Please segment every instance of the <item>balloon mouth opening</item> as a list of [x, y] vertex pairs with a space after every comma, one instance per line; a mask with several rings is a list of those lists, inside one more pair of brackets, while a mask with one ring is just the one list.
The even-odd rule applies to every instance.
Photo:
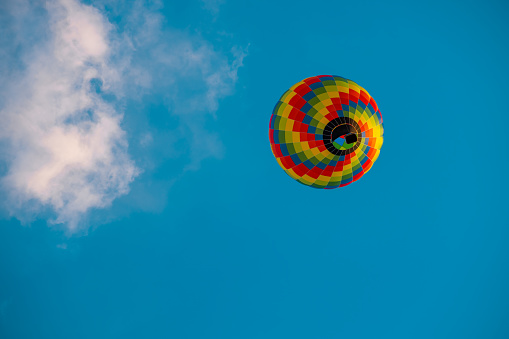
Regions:
[[331, 140], [334, 146], [338, 149], [342, 149], [349, 148], [358, 141], [356, 134], [351, 131], [353, 126], [346, 124], [337, 127], [333, 130], [331, 136]]
[[354, 151], [360, 144], [359, 136], [361, 132], [357, 123], [352, 119], [348, 117], [341, 117], [330, 121], [324, 129], [323, 140], [326, 147], [330, 152], [336, 155], [345, 155]]

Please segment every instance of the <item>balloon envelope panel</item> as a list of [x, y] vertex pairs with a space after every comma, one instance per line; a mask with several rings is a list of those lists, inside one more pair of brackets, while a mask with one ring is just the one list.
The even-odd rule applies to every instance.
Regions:
[[383, 140], [383, 123], [382, 116], [375, 101], [366, 90], [351, 80], [342, 77], [329, 75], [321, 75], [308, 78], [296, 84], [284, 93], [276, 105], [270, 120], [269, 137], [273, 154], [286, 173], [299, 182], [312, 187], [329, 189], [345, 186], [359, 179], [370, 170], [379, 155]]

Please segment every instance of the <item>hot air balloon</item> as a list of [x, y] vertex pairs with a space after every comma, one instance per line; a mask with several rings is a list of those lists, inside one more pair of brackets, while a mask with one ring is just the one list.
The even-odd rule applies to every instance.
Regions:
[[282, 95], [275, 107], [270, 120], [269, 137], [272, 151], [277, 161], [289, 176], [301, 183], [312, 187], [330, 189], [346, 186], [359, 179], [370, 170], [379, 155], [383, 142], [383, 123], [382, 116], [375, 101], [366, 90], [353, 81], [339, 76], [327, 75], [321, 75], [305, 79], [297, 83]]

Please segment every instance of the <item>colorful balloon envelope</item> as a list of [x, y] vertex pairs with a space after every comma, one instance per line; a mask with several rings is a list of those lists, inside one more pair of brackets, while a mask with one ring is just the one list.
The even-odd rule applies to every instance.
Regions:
[[288, 175], [301, 183], [312, 187], [330, 189], [345, 186], [359, 179], [370, 170], [379, 155], [383, 142], [383, 125], [382, 116], [375, 101], [366, 90], [351, 80], [331, 75], [321, 75], [308, 78], [296, 84], [284, 93], [275, 107], [271, 117], [269, 135], [272, 151], [278, 162]]

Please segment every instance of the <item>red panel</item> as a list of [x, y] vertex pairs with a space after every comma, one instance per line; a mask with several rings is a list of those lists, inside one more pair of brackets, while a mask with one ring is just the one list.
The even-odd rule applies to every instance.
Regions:
[[375, 101], [371, 96], [370, 103], [373, 107], [375, 110], [376, 111], [372, 113], [374, 113], [379, 110], [378, 109], [376, 102]]
[[298, 86], [294, 91], [295, 92], [301, 96], [303, 96], [311, 91], [311, 88], [306, 84], [302, 84]]
[[373, 158], [376, 154], [377, 151], [373, 148], [369, 148], [371, 149], [368, 151], [367, 155], [369, 159], [373, 159]]
[[351, 89], [349, 91], [349, 100], [354, 102], [357, 103], [358, 103], [359, 95], [359, 93]]
[[369, 96], [365, 91], [361, 90], [360, 93], [360, 98], [363, 103], [367, 106], [369, 103], [370, 96], [369, 98]]
[[298, 109], [302, 108], [306, 102], [302, 97], [298, 96], [294, 96], [291, 100], [290, 98], [289, 104], [294, 107]]
[[334, 172], [338, 172], [343, 170], [344, 164], [344, 162], [342, 161], [340, 162], [338, 162], [334, 168]]
[[301, 132], [299, 134], [300, 138], [300, 141], [308, 141], [308, 137], [307, 133]]
[[365, 170], [369, 169], [372, 165], [372, 164], [371, 160], [368, 159], [362, 166], [364, 170]]
[[[307, 135], [308, 126], [307, 124], [301, 123], [300, 128], [300, 130], [299, 131], [303, 133], [306, 133]], [[306, 139], [303, 140], [308, 140], [306, 136]]]
[[307, 171], [307, 175], [308, 175], [313, 178], [316, 179], [318, 178], [322, 171], [320, 168], [316, 167], [313, 167], [308, 173]]
[[274, 140], [273, 135], [274, 131], [273, 129], [269, 129], [269, 139], [271, 144], [274, 144]]
[[294, 172], [299, 176], [302, 176], [308, 172], [310, 170], [302, 163], [294, 167], [293, 168]]
[[295, 167], [295, 164], [290, 156], [280, 157], [281, 162], [284, 166], [284, 167], [288, 169], [289, 168]]
[[302, 121], [306, 115], [306, 114], [302, 112], [298, 109], [293, 107], [289, 114], [288, 118], [292, 120], [302, 122]]
[[280, 146], [279, 144], [271, 144], [273, 152], [277, 158], [279, 158], [283, 157], [283, 155], [281, 151]]
[[306, 78], [308, 79], [303, 80], [306, 84], [310, 85], [314, 83], [321, 82], [319, 78], [317, 77], [309, 77], [311, 78]]
[[301, 128], [302, 124], [303, 125], [301, 122], [296, 121], [295, 120], [292, 127], [292, 131], [299, 132]]
[[288, 118], [297, 121], [301, 121], [303, 120], [299, 119], [298, 120], [299, 114], [300, 113], [304, 114], [301, 111], [293, 107], [288, 116]]
[[342, 110], [341, 102], [340, 98], [331, 98], [331, 100], [333, 104], [337, 111], [338, 110]]
[[338, 118], [338, 116], [336, 112], [336, 111], [329, 113], [324, 117], [329, 121], [334, 120], [336, 118]]
[[322, 173], [322, 175], [329, 177], [332, 176], [333, 173], [335, 168], [334, 166], [327, 166]]
[[349, 101], [349, 95], [347, 93], [339, 92], [339, 94], [341, 101], [342, 104], [345, 104], [345, 101], [347, 105]]
[[361, 131], [363, 132], [367, 130], [368, 129], [368, 125], [366, 121], [363, 125], [359, 126]]

